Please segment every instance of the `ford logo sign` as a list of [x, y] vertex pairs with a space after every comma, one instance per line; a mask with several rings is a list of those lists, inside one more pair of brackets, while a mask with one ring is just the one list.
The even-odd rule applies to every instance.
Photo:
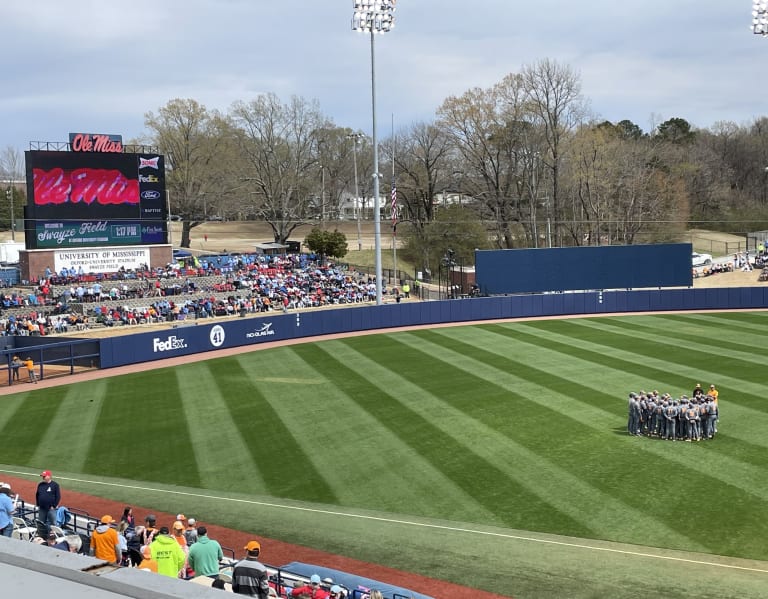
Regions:
[[146, 190], [148, 191], [144, 191], [140, 194], [142, 199], [151, 200], [155, 200], [160, 198], [161, 194], [159, 191], [153, 190]]

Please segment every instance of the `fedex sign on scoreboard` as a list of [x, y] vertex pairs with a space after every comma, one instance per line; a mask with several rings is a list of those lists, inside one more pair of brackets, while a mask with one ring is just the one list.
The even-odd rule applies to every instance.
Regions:
[[29, 151], [25, 153], [29, 199], [26, 209], [26, 237], [28, 249], [54, 248], [59, 249], [100, 246], [167, 244], [167, 215], [164, 156], [157, 154], [123, 153], [121, 141], [113, 136], [85, 134], [73, 134], [70, 144], [72, 151]]

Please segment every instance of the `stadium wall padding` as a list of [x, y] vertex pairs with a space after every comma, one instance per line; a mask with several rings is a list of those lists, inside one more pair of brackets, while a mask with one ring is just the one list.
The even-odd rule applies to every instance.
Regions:
[[618, 289], [666, 288], [692, 285], [692, 245], [688, 243], [608, 246], [596, 246], [494, 250], [475, 250], [476, 280], [483, 295], [491, 295], [591, 289], [595, 290]]
[[395, 328], [406, 326], [544, 316], [601, 314], [653, 311], [759, 309], [768, 307], [768, 287], [683, 289], [534, 294], [422, 302], [413, 302], [288, 313], [273, 313], [260, 316], [219, 321], [214, 318], [179, 322], [175, 328], [100, 339], [101, 368], [107, 368], [234, 347], [256, 345], [267, 342], [306, 338], [330, 334]]

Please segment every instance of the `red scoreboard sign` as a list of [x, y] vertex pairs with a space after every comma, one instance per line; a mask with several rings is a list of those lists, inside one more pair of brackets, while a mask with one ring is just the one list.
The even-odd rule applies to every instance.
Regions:
[[69, 138], [71, 151], [76, 152], [98, 152], [119, 153], [123, 152], [122, 136], [118, 135], [79, 133], [70, 133]]

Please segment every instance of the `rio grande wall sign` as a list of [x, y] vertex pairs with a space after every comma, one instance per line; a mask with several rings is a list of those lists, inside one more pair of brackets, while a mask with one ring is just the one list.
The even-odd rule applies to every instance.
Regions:
[[112, 248], [101, 248], [54, 251], [55, 272], [59, 273], [64, 269], [73, 269], [77, 272], [90, 273], [101, 273], [116, 272], [122, 268], [126, 270], [136, 270], [150, 263], [150, 249], [146, 247], [116, 247]]

